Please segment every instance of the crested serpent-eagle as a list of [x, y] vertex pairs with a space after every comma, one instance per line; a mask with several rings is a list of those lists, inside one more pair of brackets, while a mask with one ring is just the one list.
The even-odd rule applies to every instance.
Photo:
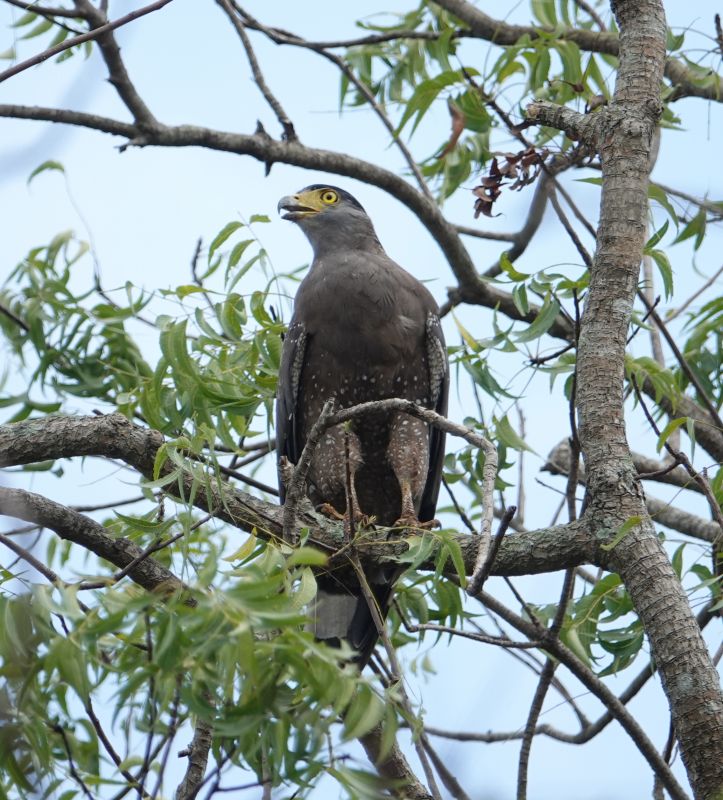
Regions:
[[[436, 302], [426, 287], [387, 256], [378, 239], [371, 221], [359, 202], [346, 191], [329, 185], [312, 185], [278, 202], [283, 218], [299, 225], [313, 248], [313, 262], [296, 295], [293, 314], [283, 346], [276, 410], [277, 456], [281, 465], [284, 456], [295, 465], [326, 401], [333, 399], [339, 408], [392, 397], [410, 400], [446, 415], [449, 377], [446, 350]], [[433, 526], [444, 455], [444, 434], [415, 417], [399, 412], [368, 414], [355, 418], [346, 431], [339, 425], [324, 432], [310, 463], [306, 492], [313, 505], [332, 516], [347, 516], [347, 467], [351, 478], [351, 503], [355, 520], [371, 519], [380, 526], [416, 528]], [[377, 640], [377, 629], [358, 582], [351, 574], [330, 569], [317, 575], [318, 593], [311, 613], [315, 637], [336, 644], [345, 639], [357, 652], [359, 665], [366, 663]], [[383, 616], [388, 611], [397, 568], [387, 566], [364, 573]], [[286, 490], [280, 478], [280, 495], [283, 503]]]

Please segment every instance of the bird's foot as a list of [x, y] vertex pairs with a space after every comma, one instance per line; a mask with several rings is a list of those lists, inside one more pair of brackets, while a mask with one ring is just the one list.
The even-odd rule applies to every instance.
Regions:
[[395, 522], [393, 527], [398, 528], [413, 529], [430, 530], [436, 528], [441, 528], [440, 520], [434, 519], [422, 522], [413, 514], [411, 515], [403, 515]]
[[329, 503], [326, 502], [319, 505], [316, 510], [320, 513], [334, 520], [338, 521], [342, 521], [345, 519], [345, 515], [339, 512]]
[[[318, 512], [334, 520], [344, 522], [345, 529], [350, 527], [349, 522], [350, 522], [348, 513], [341, 513], [329, 503], [324, 503], [317, 507]], [[362, 528], [366, 528], [372, 525], [377, 517], [367, 515], [355, 508], [353, 516], [354, 529]]]

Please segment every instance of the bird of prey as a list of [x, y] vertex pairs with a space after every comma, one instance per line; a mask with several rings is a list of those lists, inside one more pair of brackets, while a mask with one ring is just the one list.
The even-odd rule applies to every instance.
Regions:
[[[300, 227], [313, 248], [313, 262], [296, 295], [293, 314], [283, 346], [276, 410], [277, 457], [295, 464], [326, 401], [331, 399], [342, 408], [373, 400], [404, 398], [446, 415], [449, 379], [446, 350], [436, 303], [428, 290], [386, 254], [364, 209], [351, 194], [335, 186], [315, 184], [280, 200], [279, 212]], [[326, 430], [311, 460], [306, 491], [314, 506], [333, 516], [350, 518], [346, 494], [350, 495], [354, 521], [371, 519], [380, 526], [411, 528], [432, 527], [442, 472], [445, 434], [417, 418], [401, 412], [369, 414], [356, 418], [346, 430], [341, 425]], [[363, 667], [372, 652], [378, 635], [368, 604], [354, 575], [327, 572], [317, 576], [318, 595], [311, 613], [315, 636], [334, 645], [345, 639], [358, 653], [356, 660]], [[386, 566], [365, 574], [382, 615], [386, 615], [398, 570]], [[281, 501], [285, 499], [285, 487], [280, 477]]]

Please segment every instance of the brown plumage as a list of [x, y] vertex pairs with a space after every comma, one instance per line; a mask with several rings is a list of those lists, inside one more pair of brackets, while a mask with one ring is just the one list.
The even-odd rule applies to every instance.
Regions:
[[[446, 351], [436, 303], [427, 289], [386, 255], [363, 208], [351, 195], [335, 187], [316, 184], [280, 201], [279, 208], [305, 232], [315, 252], [311, 270], [299, 287], [287, 336], [284, 341], [277, 402], [277, 454], [296, 463], [325, 402], [333, 398], [340, 407], [392, 397], [406, 398], [445, 415], [447, 406], [448, 378]], [[428, 527], [433, 524], [444, 454], [444, 435], [416, 418], [397, 412], [363, 416], [352, 423], [348, 441], [354, 517], [372, 517], [381, 526]], [[345, 639], [359, 652], [358, 662], [365, 664], [377, 639], [377, 631], [357, 581], [346, 572], [343, 579], [331, 571], [317, 576], [319, 593], [312, 613], [316, 637], [333, 642]], [[310, 466], [307, 493], [313, 504], [331, 513], [347, 514], [347, 469], [343, 428], [339, 426], [325, 431]], [[397, 570], [388, 567], [366, 575], [383, 615], [387, 611]], [[285, 493], [280, 481], [282, 501]]]

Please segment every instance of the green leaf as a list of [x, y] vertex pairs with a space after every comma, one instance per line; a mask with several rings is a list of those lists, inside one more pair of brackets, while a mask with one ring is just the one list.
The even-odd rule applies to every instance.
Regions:
[[38, 15], [33, 12], [27, 12], [21, 16], [18, 20], [11, 24], [10, 27], [15, 28], [23, 27], [28, 25], [36, 20]]
[[560, 305], [558, 301], [548, 294], [535, 320], [523, 331], [513, 334], [513, 339], [519, 343], [532, 341], [539, 338], [548, 331], [555, 321], [560, 311]]
[[307, 546], [303, 546], [295, 549], [286, 562], [286, 568], [299, 565], [320, 566], [326, 565], [328, 559], [327, 555], [320, 551], [312, 547]]
[[510, 260], [507, 252], [503, 252], [499, 260], [499, 265], [502, 271], [511, 278], [514, 282], [524, 281], [528, 279], [531, 275], [517, 271]]
[[250, 217], [249, 224], [258, 223], [270, 223], [270, 216], [263, 214], [254, 214]]
[[359, 738], [376, 726], [384, 715], [384, 706], [378, 696], [365, 684], [361, 684], [356, 696], [352, 702], [344, 718], [344, 738], [348, 740]]
[[244, 225], [238, 221], [233, 221], [226, 224], [211, 242], [208, 254], [208, 263], [210, 264], [216, 251], [233, 233]]
[[656, 249], [648, 253], [656, 264], [662, 277], [666, 299], [670, 299], [673, 295], [674, 288], [673, 285], [673, 273], [671, 264], [665, 252]]
[[177, 287], [176, 288], [174, 293], [179, 299], [183, 299], [188, 296], [194, 294], [203, 293], [205, 290], [201, 287], [197, 285], [182, 285]]
[[668, 214], [673, 223], [678, 227], [679, 223], [678, 217], [664, 190], [659, 186], [651, 182], [648, 187], [648, 198], [655, 201], [660, 205], [661, 205]]
[[517, 433], [512, 427], [506, 414], [499, 420], [495, 420], [495, 435], [494, 440], [499, 442], [510, 448], [521, 451], [535, 452]]
[[479, 343], [464, 326], [453, 312], [452, 316], [455, 322], [457, 328], [463, 340], [473, 353], [479, 352], [481, 348]]
[[625, 536], [642, 522], [642, 517], [638, 515], [634, 515], [627, 519], [619, 529], [613, 539], [609, 542], [600, 545], [601, 549], [607, 551], [611, 551], [614, 547], [620, 543]]
[[661, 432], [656, 445], [656, 452], [660, 453], [661, 450], [665, 443], [673, 432], [678, 429], [682, 425], [687, 423], [688, 417], [681, 417], [670, 420], [663, 430]]
[[515, 306], [522, 316], [529, 314], [529, 304], [526, 287], [524, 283], [520, 283], [515, 285], [512, 291], [512, 295]]
[[417, 114], [412, 129], [413, 134], [425, 114], [438, 95], [446, 88], [455, 84], [462, 84], [466, 86], [468, 79], [465, 74], [474, 76], [479, 75], [478, 71], [472, 68], [466, 68], [464, 72], [460, 70], [446, 71], [432, 78], [421, 81], [416, 87], [411, 97], [408, 101], [401, 119], [395, 133], [400, 133], [410, 119]]
[[680, 50], [685, 40], [685, 30], [679, 34], [675, 35], [669, 27], [666, 31], [666, 49], [670, 52], [674, 52]]
[[675, 572], [679, 579], [681, 578], [683, 570], [683, 554], [686, 544], [687, 543], [683, 543], [677, 547], [671, 559], [671, 563]]
[[665, 220], [663, 226], [657, 231], [650, 238], [646, 243], [643, 251], [649, 254], [662, 239], [669, 227], [669, 220]]
[[54, 23], [52, 19], [43, 18], [36, 26], [23, 36], [19, 38], [23, 40], [34, 38], [46, 32], [52, 28]]
[[531, 0], [531, 9], [533, 14], [540, 23], [546, 27], [554, 28], [557, 23], [557, 19], [554, 0]]
[[706, 229], [706, 213], [702, 207], [698, 212], [684, 228], [672, 244], [676, 244], [695, 236], [694, 249], [697, 251], [700, 247], [705, 237]]
[[64, 167], [60, 162], [52, 160], [47, 160], [34, 169], [27, 178], [27, 184], [29, 185], [36, 176], [45, 171], [58, 171], [64, 174]]

